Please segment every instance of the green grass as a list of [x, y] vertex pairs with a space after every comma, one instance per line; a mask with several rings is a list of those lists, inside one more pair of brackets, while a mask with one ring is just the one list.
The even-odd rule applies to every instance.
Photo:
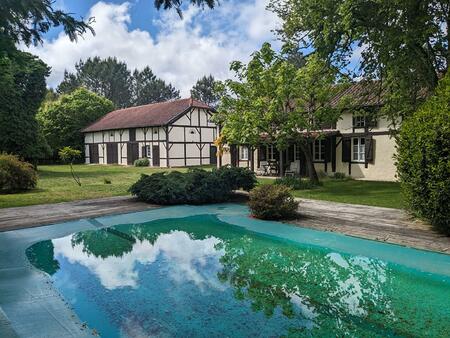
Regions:
[[[130, 167], [115, 165], [75, 165], [74, 168], [81, 180], [82, 186], [78, 186], [73, 179], [68, 165], [49, 165], [37, 167], [39, 176], [37, 188], [28, 192], [13, 194], [0, 195], [0, 208], [24, 206], [30, 205], [71, 201], [104, 197], [127, 195], [128, 188], [139, 178], [142, 173], [149, 174], [168, 169], [141, 167]], [[112, 184], [105, 184], [105, 179], [110, 180]], [[179, 171], [187, 171], [183, 168], [178, 168]]]
[[[395, 208], [399, 209], [404, 207], [404, 202], [400, 191], [400, 187], [399, 183], [395, 182], [365, 181], [357, 180], [336, 180], [327, 178], [322, 180], [322, 186], [313, 189], [303, 190], [296, 190], [293, 192], [294, 196], [302, 198], [322, 200], [346, 203]], [[258, 180], [261, 183], [273, 183], [273, 179], [262, 178]]]
[[[80, 188], [72, 179], [69, 166], [65, 165], [50, 165], [48, 166], [39, 166], [38, 170], [39, 178], [37, 188], [28, 192], [13, 194], [0, 195], [0, 208], [13, 207], [88, 199], [113, 196], [128, 195], [127, 189], [139, 178], [142, 173], [149, 174], [167, 169], [140, 167], [130, 167], [114, 165], [77, 165], [73, 167], [80, 177], [82, 185]], [[349, 180], [340, 180], [324, 179], [322, 186], [312, 189], [294, 191], [294, 195], [297, 197], [348, 203], [397, 208], [403, 208], [403, 202], [398, 183]], [[272, 179], [261, 178], [259, 183], [272, 183]], [[178, 168], [173, 170], [186, 171], [186, 168]], [[112, 184], [105, 184], [105, 179], [110, 180]]]

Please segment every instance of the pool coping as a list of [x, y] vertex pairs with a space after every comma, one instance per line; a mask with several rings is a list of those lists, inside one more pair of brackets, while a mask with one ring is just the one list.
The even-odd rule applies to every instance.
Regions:
[[[300, 218], [287, 222], [298, 226], [317, 230], [342, 233], [349, 236], [379, 241], [418, 249], [450, 254], [450, 237], [438, 233], [429, 225], [408, 215], [404, 210], [342, 203], [326, 201], [296, 198], [300, 203], [298, 211]], [[124, 213], [160, 208], [161, 206], [144, 203], [130, 196], [118, 196], [105, 198], [20, 207], [0, 209], [0, 232], [64, 222], [77, 219]], [[240, 194], [241, 198], [236, 200], [237, 202], [245, 200], [245, 194]]]
[[[334, 234], [286, 224], [282, 226], [276, 222], [262, 221], [248, 217], [248, 211], [245, 205], [228, 203], [202, 206], [182, 206], [155, 208], [148, 210], [102, 216], [93, 221], [87, 218], [55, 224], [10, 231], [0, 232], [0, 336], [19, 336], [30, 337], [34, 336], [59, 337], [92, 337], [92, 330], [84, 326], [72, 310], [52, 286], [47, 275], [30, 265], [25, 255], [25, 249], [38, 241], [62, 237], [78, 231], [91, 230], [122, 224], [141, 223], [143, 219], [147, 221], [164, 218], [176, 218], [204, 214], [214, 214], [222, 221], [242, 227], [250, 231], [310, 245], [326, 246], [338, 250], [344, 246], [347, 253], [362, 251], [361, 255], [376, 256], [381, 252], [386, 260], [406, 263], [410, 266], [421, 266], [422, 262], [430, 264], [425, 268], [430, 272], [450, 270], [450, 257], [442, 254], [414, 249], [346, 236], [338, 233]], [[379, 246], [387, 248], [386, 253]]]

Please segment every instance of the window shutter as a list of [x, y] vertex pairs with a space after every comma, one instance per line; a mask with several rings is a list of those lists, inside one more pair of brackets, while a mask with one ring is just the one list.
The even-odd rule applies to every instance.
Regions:
[[351, 139], [349, 138], [347, 138], [342, 140], [342, 162], [351, 162]]
[[366, 138], [365, 141], [365, 158], [367, 162], [373, 162], [374, 160], [374, 154], [375, 140], [371, 138]]
[[327, 162], [331, 162], [331, 149], [332, 143], [330, 138], [328, 138], [322, 141], [325, 142], [325, 147], [324, 161]]
[[368, 126], [368, 127], [373, 128], [377, 128], [378, 124], [378, 119], [375, 117], [369, 117], [367, 122]]

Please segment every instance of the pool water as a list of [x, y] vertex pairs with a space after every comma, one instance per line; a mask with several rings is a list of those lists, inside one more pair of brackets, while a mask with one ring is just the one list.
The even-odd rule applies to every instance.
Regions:
[[103, 229], [83, 231], [61, 238], [39, 242], [28, 248], [26, 254], [31, 263], [37, 268], [48, 273], [54, 286], [81, 320], [104, 337], [212, 337], [219, 336], [238, 337], [315, 336], [319, 337], [336, 336], [381, 337], [399, 336], [444, 337], [449, 335], [450, 311], [450, 277], [422, 271], [379, 259], [289, 240], [262, 233], [258, 233], [224, 222], [214, 215], [206, 214], [179, 218], [162, 219], [136, 224], [122, 224]]

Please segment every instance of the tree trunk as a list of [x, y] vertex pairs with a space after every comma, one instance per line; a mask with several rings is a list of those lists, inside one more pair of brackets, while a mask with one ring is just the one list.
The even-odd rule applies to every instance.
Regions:
[[312, 157], [311, 150], [308, 143], [301, 142], [300, 145], [299, 143], [301, 149], [305, 156], [306, 163], [308, 171], [308, 175], [310, 180], [315, 183], [319, 183], [319, 179], [315, 168], [314, 165]]

